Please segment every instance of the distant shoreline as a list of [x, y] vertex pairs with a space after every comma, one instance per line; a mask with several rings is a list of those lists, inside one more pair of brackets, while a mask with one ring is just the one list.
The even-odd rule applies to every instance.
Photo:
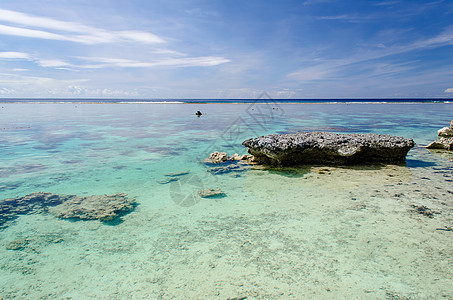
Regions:
[[426, 103], [453, 103], [453, 98], [438, 99], [426, 98], [420, 99], [422, 98], [380, 99], [267, 99], [262, 98], [260, 99], [76, 99], [70, 98], [64, 99], [42, 98], [28, 99], [30, 98], [5, 98], [0, 99], [0, 103], [30, 103], [53, 104], [68, 104], [72, 103], [83, 104], [241, 104], [264, 103], [281, 104], [403, 104]]

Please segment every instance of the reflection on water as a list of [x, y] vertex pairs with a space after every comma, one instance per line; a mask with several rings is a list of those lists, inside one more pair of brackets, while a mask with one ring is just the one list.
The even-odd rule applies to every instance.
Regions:
[[[102, 299], [139, 298], [271, 298], [364, 298], [395, 299], [452, 297], [453, 251], [450, 229], [453, 225], [453, 164], [450, 153], [426, 150], [420, 146], [410, 150], [406, 165], [382, 165], [353, 167], [303, 166], [292, 168], [237, 167], [234, 163], [225, 167], [207, 165], [201, 161], [214, 151], [245, 154], [245, 149], [239, 144], [245, 139], [259, 135], [300, 131], [367, 132], [397, 135], [412, 138], [421, 146], [436, 138], [438, 129], [451, 120], [453, 110], [451, 104], [280, 104], [276, 106], [237, 104], [3, 104], [0, 117], [0, 199], [21, 197], [37, 191], [84, 196], [125, 193], [139, 203], [134, 211], [108, 226], [99, 221], [72, 222], [58, 218], [44, 211], [27, 214], [6, 222], [0, 232], [0, 298], [98, 298]], [[223, 190], [224, 197], [200, 198], [199, 190]], [[193, 114], [198, 110], [204, 113], [199, 119]]]

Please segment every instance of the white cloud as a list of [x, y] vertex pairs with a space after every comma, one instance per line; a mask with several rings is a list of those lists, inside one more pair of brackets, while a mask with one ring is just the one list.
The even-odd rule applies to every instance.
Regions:
[[61, 60], [55, 59], [45, 59], [41, 60], [38, 60], [36, 61], [40, 66], [45, 67], [51, 67], [55, 68], [64, 67], [72, 67], [72, 65]]
[[117, 58], [95, 57], [79, 57], [84, 60], [94, 62], [94, 64], [88, 65], [82, 65], [78, 67], [83, 68], [100, 68], [115, 67], [138, 68], [146, 68], [162, 66], [183, 67], [196, 67], [213, 66], [229, 62], [231, 61], [227, 59], [222, 57], [205, 56], [207, 57], [198, 57], [176, 58], [167, 58], [161, 59], [157, 61], [140, 61], [127, 59]]
[[443, 32], [431, 38], [425, 40], [421, 40], [413, 44], [412, 47], [416, 49], [421, 48], [439, 47], [449, 45], [453, 45], [453, 30], [450, 29]]
[[225, 63], [230, 62], [230, 60], [222, 57], [217, 57], [208, 56], [204, 57], [183, 58], [173, 59], [169, 59], [161, 61], [155, 64], [158, 66], [175, 66], [181, 67], [204, 66], [213, 66]]
[[[32, 16], [27, 14], [4, 9], [0, 9], [0, 21], [11, 23], [8, 25], [0, 25], [0, 34], [12, 35], [16, 36], [36, 38], [69, 41], [86, 44], [108, 43], [128, 41], [148, 44], [163, 43], [166, 41], [158, 36], [149, 32], [132, 30], [126, 31], [110, 31], [77, 23], [57, 20], [49, 18]], [[45, 31], [37, 28], [43, 28], [51, 31]], [[20, 26], [25, 26], [30, 28], [24, 28]]]
[[453, 88], [448, 88], [443, 92], [448, 93], [453, 93]]
[[[21, 52], [0, 52], [0, 59], [5, 59], [24, 60], [33, 62], [40, 66], [46, 68], [73, 69], [96, 69], [116, 67], [129, 68], [149, 68], [165, 66], [174, 67], [203, 67], [214, 66], [230, 62], [230, 60], [222, 57], [211, 56], [195, 57], [173, 58], [163, 58], [153, 61], [142, 61], [122, 58], [106, 57], [76, 57], [75, 59], [79, 61], [68, 62], [64, 60], [56, 58], [48, 59], [44, 58], [34, 57], [29, 54]], [[80, 63], [80, 61], [90, 62], [94, 62], [92, 64]]]
[[317, 19], [322, 20], [339, 20], [351, 22], [354, 22], [358, 20], [358, 18], [354, 16], [348, 15], [339, 15], [335, 16], [321, 16], [317, 17]]
[[66, 37], [62, 35], [51, 33], [45, 31], [28, 29], [10, 26], [2, 25], [0, 25], [0, 34], [10, 35], [17, 36], [25, 37], [38, 38], [44, 39], [59, 40], [71, 40], [71, 38], [70, 37]]
[[30, 58], [30, 57], [27, 53], [19, 52], [0, 52], [0, 59], [22, 59], [29, 60]]
[[[42, 59], [34, 57], [27, 53], [19, 52], [0, 52], [0, 59], [5, 59], [22, 60], [35, 62], [37, 64], [42, 67], [50, 67], [54, 68], [69, 67], [73, 67], [73, 65], [62, 60], [56, 59]], [[25, 69], [19, 68], [15, 68], [12, 70], [19, 71], [23, 71], [27, 69]]]

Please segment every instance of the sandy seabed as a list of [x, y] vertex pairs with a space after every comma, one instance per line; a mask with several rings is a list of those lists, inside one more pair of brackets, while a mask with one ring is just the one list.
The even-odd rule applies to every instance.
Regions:
[[[452, 200], [453, 162], [446, 157], [436, 156], [421, 148], [413, 149], [409, 161], [423, 158], [429, 165], [410, 168], [403, 166], [384, 166], [345, 168], [333, 167], [312, 167], [281, 170], [251, 169], [239, 177], [219, 176], [211, 184], [226, 190], [227, 198], [201, 199], [191, 207], [180, 207], [169, 199], [169, 185], [160, 185], [159, 189], [136, 196], [142, 204], [132, 213], [123, 217], [123, 223], [111, 226], [96, 221], [70, 222], [44, 214], [22, 216], [0, 233], [0, 294], [3, 298], [114, 299], [173, 299], [177, 298], [260, 299], [342, 298], [346, 299], [452, 299], [453, 291], [453, 204]], [[157, 206], [148, 197], [166, 199]]]

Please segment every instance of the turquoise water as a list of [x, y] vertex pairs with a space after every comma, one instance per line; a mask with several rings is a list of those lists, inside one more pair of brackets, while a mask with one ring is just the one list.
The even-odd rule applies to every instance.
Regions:
[[[448, 125], [453, 118], [453, 105], [449, 103], [399, 104], [170, 104], [2, 103], [0, 111], [0, 199], [23, 196], [38, 191], [85, 196], [106, 194], [125, 193], [139, 204], [134, 211], [121, 217], [121, 222], [107, 224], [97, 221], [67, 221], [45, 213], [22, 215], [6, 224], [0, 231], [0, 298], [119, 299], [130, 298], [189, 299], [246, 297], [252, 299], [348, 298], [357, 299], [453, 298], [453, 231], [440, 230], [453, 227], [453, 158], [445, 153], [431, 153], [421, 147], [436, 139], [438, 129]], [[391, 134], [414, 139], [418, 145], [409, 152], [406, 165], [345, 168], [310, 166], [295, 169], [273, 170], [256, 168], [217, 175], [212, 174], [202, 161], [213, 151], [246, 154], [242, 140], [260, 135], [314, 130]], [[227, 196], [211, 199], [198, 197], [196, 191], [208, 188], [221, 188]], [[416, 213], [413, 205], [429, 207], [434, 213], [432, 218]], [[172, 172], [189, 172], [172, 182], [164, 183]], [[27, 244], [17, 251], [7, 246], [18, 240], [26, 240]], [[194, 114], [198, 109], [205, 114], [198, 118]]]

